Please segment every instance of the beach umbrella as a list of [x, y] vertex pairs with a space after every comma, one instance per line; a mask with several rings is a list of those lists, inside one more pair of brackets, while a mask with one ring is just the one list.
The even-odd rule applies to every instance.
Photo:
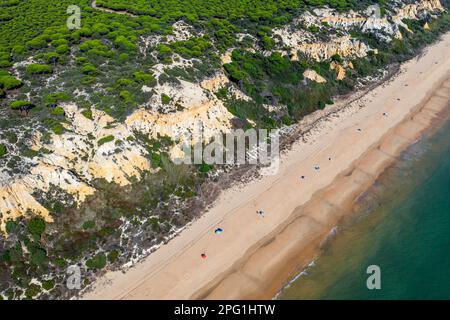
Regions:
[[215, 234], [219, 235], [220, 234], [224, 231], [223, 230], [222, 228], [219, 228], [215, 229]]

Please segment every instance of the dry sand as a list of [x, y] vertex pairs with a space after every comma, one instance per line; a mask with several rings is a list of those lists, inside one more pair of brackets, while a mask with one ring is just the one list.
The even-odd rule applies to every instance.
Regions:
[[[192, 224], [174, 239], [127, 272], [109, 272], [97, 281], [93, 290], [83, 295], [84, 299], [187, 299], [198, 298], [223, 299], [272, 298], [284, 283], [310, 261], [317, 253], [320, 245], [357, 197], [372, 184], [379, 174], [408, 146], [418, 139], [423, 131], [433, 125], [435, 118], [442, 118], [449, 105], [450, 80], [450, 34], [446, 34], [440, 42], [430, 47], [419, 60], [415, 59], [402, 65], [400, 74], [387, 84], [376, 88], [364, 97], [321, 122], [311, 133], [307, 142], [297, 142], [287, 154], [283, 155], [278, 174], [254, 181], [244, 186], [238, 186], [223, 193], [213, 208]], [[214, 228], [219, 226], [225, 230], [221, 235], [214, 234]], [[258, 209], [265, 210], [265, 218], [255, 214]], [[204, 251], [209, 256], [205, 261], [199, 257]], [[320, 165], [320, 171], [314, 169], [314, 165]]]

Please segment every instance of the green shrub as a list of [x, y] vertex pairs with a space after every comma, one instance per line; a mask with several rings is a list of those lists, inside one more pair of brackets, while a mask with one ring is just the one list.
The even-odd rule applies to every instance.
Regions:
[[201, 164], [199, 167], [199, 171], [203, 173], [205, 173], [209, 172], [212, 168], [212, 166], [205, 163]]
[[84, 222], [82, 226], [83, 229], [86, 230], [95, 228], [96, 224], [94, 220], [91, 220]]
[[42, 281], [42, 288], [48, 291], [49, 290], [53, 289], [55, 285], [55, 281], [53, 280], [44, 280], [46, 281]]
[[98, 33], [99, 35], [103, 35], [108, 33], [109, 31], [109, 29], [107, 25], [102, 23], [97, 23], [93, 25], [92, 30], [94, 33]]
[[4, 144], [0, 144], [0, 157], [2, 157], [6, 155], [7, 153], [7, 148]]
[[22, 86], [22, 82], [14, 77], [9, 75], [0, 75], [0, 88], [4, 88], [5, 90], [9, 90], [13, 89], [18, 88], [21, 86]]
[[64, 127], [60, 124], [59, 123], [54, 125], [51, 128], [51, 129], [55, 134], [60, 135], [63, 133], [64, 129]]
[[100, 51], [107, 51], [109, 48], [99, 40], [87, 40], [80, 45], [80, 50], [86, 52], [93, 49]]
[[266, 35], [264, 35], [261, 40], [262, 46], [265, 50], [272, 50], [275, 43], [273, 39]]
[[95, 77], [90, 75], [87, 75], [83, 76], [81, 83], [86, 86], [94, 84], [97, 81]]
[[53, 70], [51, 66], [43, 64], [31, 64], [26, 67], [26, 69], [27, 73], [32, 74], [48, 74], [53, 72]]
[[78, 57], [75, 59], [75, 63], [78, 65], [83, 65], [83, 64], [88, 62], [88, 58], [86, 57]]
[[55, 52], [51, 52], [44, 55], [44, 59], [46, 63], [55, 63], [59, 61], [60, 59], [60, 55], [57, 53]]
[[[30, 243], [27, 247], [30, 254], [29, 260], [30, 264], [37, 266], [41, 266], [45, 265], [48, 261], [47, 255], [46, 254], [46, 250], [37, 245], [33, 242], [34, 243]], [[39, 236], [35, 235], [34, 237], [39, 240]]]
[[47, 43], [44, 37], [39, 36], [27, 42], [26, 44], [29, 48], [34, 49], [38, 49], [43, 48], [47, 46]]
[[35, 284], [30, 284], [28, 288], [26, 289], [25, 294], [25, 295], [27, 299], [31, 299], [37, 295], [41, 292], [41, 287], [39, 285]]
[[204, 37], [200, 38], [201, 37], [194, 37], [187, 40], [172, 42], [171, 46], [175, 52], [179, 54], [188, 58], [195, 57], [199, 57], [205, 54], [205, 52], [209, 50], [212, 46], [210, 42]]
[[56, 257], [53, 262], [56, 266], [58, 266], [62, 268], [65, 268], [67, 264], [67, 263], [64, 259], [60, 257]]
[[116, 81], [117, 86], [120, 86], [124, 87], [133, 85], [133, 80], [124, 78], [121, 78]]
[[40, 217], [35, 217], [31, 219], [30, 219], [27, 224], [27, 228], [30, 233], [31, 234], [35, 236], [40, 237], [43, 232], [45, 231], [46, 225], [45, 221]]
[[25, 46], [21, 45], [15, 45], [12, 49], [12, 53], [16, 55], [23, 55], [27, 50]]
[[65, 114], [65, 112], [63, 108], [59, 106], [55, 107], [52, 111], [51, 114], [56, 116], [60, 116]]
[[106, 255], [102, 253], [99, 254], [86, 261], [86, 266], [91, 269], [103, 269], [106, 265], [107, 260], [106, 259]]
[[153, 84], [156, 80], [153, 76], [152, 74], [147, 73], [139, 71], [134, 73], [133, 74], [134, 80], [139, 83], [146, 84]]
[[6, 224], [5, 228], [7, 233], [10, 234], [16, 230], [18, 226], [17, 222], [16, 222], [13, 220], [8, 220], [6, 223]]
[[164, 44], [159, 44], [156, 49], [158, 53], [158, 57], [162, 59], [167, 57], [168, 56], [172, 53], [172, 49], [168, 46]]
[[100, 146], [106, 143], [114, 141], [115, 139], [113, 135], [109, 135], [107, 136], [106, 136], [98, 140], [97, 144], [99, 145], [97, 146]]
[[59, 39], [54, 39], [56, 40], [51, 41], [51, 45], [55, 47], [57, 47], [63, 45], [68, 45], [68, 41], [66, 39], [58, 38]]
[[38, 151], [28, 148], [27, 148], [21, 152], [24, 157], [33, 158], [38, 155]]
[[69, 46], [65, 44], [64, 44], [57, 46], [56, 49], [55, 49], [58, 54], [65, 54], [69, 52], [70, 50]]
[[10, 103], [10, 107], [14, 110], [27, 110], [35, 106], [29, 101], [23, 100], [16, 100]]
[[131, 41], [124, 36], [118, 36], [114, 41], [115, 46], [123, 50], [128, 51], [132, 51], [137, 49], [137, 46]]
[[45, 97], [44, 99], [46, 104], [56, 104], [60, 102], [67, 101], [70, 99], [70, 96], [68, 95], [64, 92], [56, 92], [58, 93], [53, 93], [46, 96]]
[[98, 71], [95, 66], [91, 63], [85, 63], [82, 68], [82, 73], [88, 75], [97, 75], [98, 73]]
[[82, 115], [88, 119], [91, 120], [93, 120], [93, 117], [92, 110], [88, 109], [90, 110], [86, 110], [82, 111]]
[[14, 132], [9, 131], [5, 133], [6, 139], [7, 139], [9, 143], [13, 144], [17, 143], [18, 139], [17, 134]]
[[108, 260], [109, 262], [114, 263], [117, 259], [119, 255], [119, 252], [116, 250], [112, 250], [112, 251], [108, 253]]
[[130, 55], [126, 53], [121, 53], [118, 58], [119, 62], [125, 62], [129, 60]]
[[93, 32], [90, 28], [85, 26], [86, 27], [82, 27], [79, 31], [78, 29], [80, 35], [84, 37], [88, 37], [92, 36]]
[[160, 154], [156, 153], [153, 152], [151, 155], [151, 163], [154, 168], [160, 167], [162, 165], [162, 161], [161, 156]]
[[171, 99], [169, 96], [163, 93], [161, 95], [161, 100], [162, 104], [166, 105], [170, 103]]
[[125, 90], [124, 90], [119, 93], [120, 98], [126, 103], [130, 103], [133, 102], [134, 98], [134, 97], [129, 91]]
[[5, 60], [0, 60], [0, 68], [8, 68], [14, 65], [13, 64], [11, 61]]

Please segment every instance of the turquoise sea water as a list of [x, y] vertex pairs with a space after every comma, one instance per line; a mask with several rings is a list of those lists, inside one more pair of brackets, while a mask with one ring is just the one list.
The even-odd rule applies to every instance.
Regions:
[[[325, 244], [320, 255], [311, 267], [307, 268], [300, 276], [281, 292], [279, 299], [450, 299], [450, 123], [449, 122], [432, 135], [424, 138], [404, 152], [400, 160], [383, 174], [378, 181], [358, 202], [351, 219], [339, 226], [336, 236]], [[365, 271], [369, 265], [378, 265], [381, 271], [381, 290], [367, 290], [366, 281], [369, 276]]]

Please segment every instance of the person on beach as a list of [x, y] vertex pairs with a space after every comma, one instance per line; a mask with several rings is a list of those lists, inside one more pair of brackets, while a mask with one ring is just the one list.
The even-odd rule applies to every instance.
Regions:
[[205, 260], [207, 257], [208, 256], [204, 253], [202, 253], [201, 256], [201, 258]]
[[264, 215], [264, 211], [260, 210], [258, 210], [257, 213], [259, 215], [262, 217], [264, 217], [265, 213]]

